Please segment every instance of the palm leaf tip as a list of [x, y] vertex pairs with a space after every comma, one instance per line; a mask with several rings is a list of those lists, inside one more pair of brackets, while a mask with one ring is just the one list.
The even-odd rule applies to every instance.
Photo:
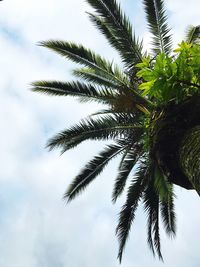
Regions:
[[111, 160], [119, 154], [124, 150], [126, 146], [114, 145], [109, 145], [97, 156], [95, 157], [91, 160], [74, 180], [69, 187], [64, 196], [68, 201], [68, 202], [72, 200], [82, 191], [102, 172], [105, 167], [109, 162]]
[[48, 145], [50, 149], [58, 148], [62, 148], [63, 153], [69, 149], [73, 148], [83, 142], [87, 140], [103, 140], [114, 139], [125, 136], [125, 134], [141, 132], [141, 126], [136, 124], [135, 121], [136, 120], [134, 116], [130, 116], [128, 117], [123, 114], [116, 114], [109, 115], [103, 116], [93, 119], [91, 118], [83, 120], [78, 124], [71, 127], [59, 133], [49, 140]]
[[162, 52], [168, 54], [171, 52], [172, 42], [171, 34], [169, 34], [170, 30], [167, 23], [167, 17], [166, 12], [164, 6], [164, 1], [162, 0], [143, 0], [144, 7], [148, 24], [151, 33], [153, 37], [152, 40], [153, 49], [152, 49], [155, 55], [156, 55]]
[[127, 17], [122, 11], [120, 6], [118, 2], [114, 0], [106, 1], [108, 0], [95, 0], [97, 1], [90, 0], [86, 1], [94, 8], [98, 15], [96, 16], [90, 13], [90, 18], [100, 31], [104, 34], [108, 41], [119, 53], [122, 59], [126, 66], [130, 69], [135, 64], [141, 61], [142, 57], [142, 43], [138, 42], [137, 38], [133, 34], [132, 26]]
[[86, 67], [85, 71], [92, 73], [97, 75], [103, 79], [104, 77], [117, 87], [117, 85], [126, 86], [128, 83], [128, 78], [124, 73], [120, 71], [118, 67], [111, 62], [110, 62], [99, 55], [81, 45], [73, 43], [74, 42], [59, 41], [49, 40], [51, 41], [42, 42], [42, 46], [44, 46], [54, 51], [70, 60], [74, 62], [82, 65]]
[[118, 198], [122, 193], [124, 190], [126, 183], [127, 180], [139, 157], [140, 157], [140, 149], [136, 146], [140, 146], [137, 143], [137, 138], [134, 138], [135, 143], [131, 148], [129, 147], [125, 152], [120, 163], [119, 168], [118, 174], [115, 182], [113, 191], [112, 196], [112, 200], [114, 204]]
[[122, 257], [125, 246], [130, 232], [131, 226], [133, 222], [135, 217], [135, 213], [138, 206], [138, 203], [142, 195], [144, 189], [146, 177], [147, 169], [146, 167], [140, 166], [138, 169], [137, 173], [128, 189], [127, 198], [125, 203], [122, 207], [119, 217], [119, 222], [116, 231], [118, 237], [119, 243], [119, 247], [118, 258], [120, 262], [122, 261]]
[[189, 25], [191, 26], [188, 26], [186, 30], [186, 34], [185, 39], [187, 43], [189, 43], [200, 44], [200, 25], [196, 26]]
[[86, 84], [82, 82], [75, 81], [69, 82], [47, 81], [37, 81], [33, 83], [32, 82], [32, 87], [31, 89], [32, 91], [50, 95], [55, 96], [66, 96], [77, 97], [79, 101], [83, 102], [87, 102], [94, 101], [99, 103], [111, 105], [116, 98], [115, 94], [110, 89], [104, 88], [100, 88], [91, 84]]
[[155, 188], [154, 186], [153, 177], [154, 172], [152, 170], [150, 175], [151, 179], [149, 180], [144, 192], [143, 198], [145, 210], [147, 214], [147, 241], [150, 248], [153, 253], [154, 257], [157, 253], [159, 259], [163, 261], [163, 259], [161, 251], [160, 239], [159, 222], [159, 208], [160, 204], [159, 199], [159, 194]]
[[31, 84], [31, 89], [32, 91], [41, 93], [55, 96], [58, 95], [65, 95], [66, 93], [66, 91], [64, 90], [61, 82], [53, 81], [37, 81], [32, 83]]
[[172, 192], [171, 196], [170, 194], [167, 200], [163, 201], [161, 201], [160, 205], [161, 215], [166, 232], [167, 233], [169, 237], [174, 238], [176, 234], [176, 216], [174, 208], [174, 198], [175, 196], [173, 192]]

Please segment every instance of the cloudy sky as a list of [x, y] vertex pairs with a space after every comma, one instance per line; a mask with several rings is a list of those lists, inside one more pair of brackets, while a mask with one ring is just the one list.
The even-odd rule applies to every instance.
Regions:
[[[62, 197], [67, 185], [78, 171], [100, 148], [102, 144], [92, 143], [86, 143], [60, 157], [59, 151], [48, 152], [45, 148], [46, 140], [60, 130], [71, 124], [95, 110], [97, 106], [77, 104], [73, 99], [59, 98], [53, 98], [33, 93], [29, 90], [31, 81], [46, 79], [70, 80], [73, 65], [62, 58], [36, 45], [40, 40], [55, 39], [64, 39], [81, 43], [109, 58], [118, 61], [118, 57], [93, 27], [90, 23], [85, 12], [91, 10], [84, 0], [4, 0], [0, 5], [0, 94], [1, 99], [0, 112], [0, 124], [1, 132], [0, 145], [1, 149], [0, 158], [1, 165], [0, 172], [0, 267], [100, 267], [114, 267], [119, 265], [116, 259], [117, 253], [117, 240], [115, 236], [115, 229], [117, 222], [117, 214], [123, 202], [123, 197], [114, 207], [111, 203], [112, 186], [115, 176], [117, 160], [113, 161], [98, 179], [90, 186], [86, 192], [69, 205], [65, 205]], [[162, 248], [165, 261], [164, 264], [153, 258], [146, 244], [145, 216], [140, 209], [135, 223], [123, 258], [122, 267], [170, 266], [183, 267], [198, 267], [200, 262], [199, 245], [199, 231], [200, 219], [199, 208], [200, 202], [195, 193], [176, 188], [177, 199], [176, 203], [178, 232], [176, 240], [169, 240], [162, 234]], [[185, 28], [188, 24], [199, 25], [200, 0], [166, 0], [170, 24], [173, 29], [175, 43], [179, 42], [184, 35]], [[142, 8], [141, 0], [121, 0], [121, 4], [135, 26], [136, 33], [144, 37], [144, 44], [148, 47], [149, 36], [146, 30]]]

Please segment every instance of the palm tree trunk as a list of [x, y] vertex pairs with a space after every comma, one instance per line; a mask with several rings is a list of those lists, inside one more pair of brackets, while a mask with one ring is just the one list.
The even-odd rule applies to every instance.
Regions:
[[183, 172], [188, 179], [196, 190], [199, 191], [200, 187], [200, 126], [198, 125], [187, 132], [182, 141], [180, 147], [179, 151], [180, 153], [180, 159], [179, 157], [181, 167]]
[[169, 105], [163, 110], [157, 112], [157, 116], [155, 116], [152, 138], [152, 154], [156, 156], [156, 159], [159, 163], [160, 167], [168, 178], [169, 181], [186, 189], [195, 189], [200, 192], [200, 126], [200, 97], [196, 96], [188, 99], [182, 103], [177, 105]]

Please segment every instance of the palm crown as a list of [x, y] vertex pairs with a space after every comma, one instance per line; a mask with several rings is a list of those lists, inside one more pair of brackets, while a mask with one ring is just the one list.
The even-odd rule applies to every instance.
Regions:
[[191, 159], [195, 156], [197, 160], [200, 148], [197, 144], [200, 137], [199, 120], [197, 112], [200, 111], [200, 104], [198, 90], [200, 86], [200, 51], [199, 44], [200, 28], [191, 26], [188, 28], [185, 40], [173, 54], [172, 49], [172, 41], [163, 2], [162, 0], [143, 0], [144, 7], [149, 29], [152, 35], [152, 49], [150, 53], [144, 52], [142, 43], [133, 32], [131, 24], [116, 0], [86, 0], [94, 8], [95, 14], [88, 13], [93, 23], [107, 39], [111, 46], [117, 50], [124, 66], [123, 71], [115, 64], [107, 60], [81, 45], [70, 42], [49, 40], [40, 44], [83, 66], [72, 72], [79, 80], [70, 82], [48, 81], [38, 81], [33, 83], [33, 91], [56, 95], [77, 97], [81, 102], [94, 101], [106, 105], [105, 109], [82, 120], [77, 124], [61, 132], [49, 140], [48, 145], [49, 149], [60, 148], [64, 152], [75, 147], [86, 140], [112, 140], [111, 144], [107, 146], [84, 167], [71, 183], [64, 196], [69, 202], [73, 199], [100, 174], [109, 161], [118, 155], [122, 156], [112, 195], [113, 203], [121, 195], [129, 177], [130, 181], [127, 191], [127, 197], [119, 215], [119, 221], [116, 231], [119, 241], [119, 252], [118, 256], [120, 261], [139, 202], [144, 203], [144, 209], [147, 214], [147, 241], [153, 253], [158, 255], [162, 259], [159, 230], [159, 217], [163, 221], [166, 232], [169, 236], [174, 236], [176, 231], [173, 185], [176, 184], [188, 189], [194, 189], [199, 193], [200, 186], [197, 178], [199, 161], [191, 165]]

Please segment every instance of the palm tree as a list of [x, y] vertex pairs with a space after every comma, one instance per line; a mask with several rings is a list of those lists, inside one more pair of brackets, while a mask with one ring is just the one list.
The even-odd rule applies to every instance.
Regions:
[[[86, 0], [95, 10], [94, 14], [88, 13], [89, 17], [92, 22], [107, 39], [110, 44], [120, 55], [124, 67], [123, 71], [115, 64], [106, 60], [89, 49], [71, 42], [52, 40], [41, 42], [41, 46], [46, 47], [83, 66], [74, 70], [73, 74], [79, 81], [64, 82], [54, 81], [38, 81], [33, 83], [33, 91], [54, 95], [75, 97], [84, 102], [95, 101], [104, 105], [105, 109], [82, 120], [77, 124], [59, 133], [49, 140], [48, 145], [49, 149], [61, 148], [62, 153], [75, 147], [86, 140], [112, 140], [111, 144], [107, 146], [84, 167], [71, 183], [64, 196], [68, 201], [72, 200], [98, 176], [111, 159], [120, 154], [121, 160], [112, 195], [113, 202], [115, 202], [124, 190], [128, 179], [130, 180], [127, 192], [127, 197], [119, 215], [119, 221], [116, 231], [119, 241], [119, 252], [118, 257], [121, 262], [123, 252], [138, 205], [142, 203], [147, 214], [147, 240], [152, 252], [162, 259], [159, 230], [161, 217], [166, 233], [170, 236], [174, 236], [176, 231], [173, 186], [178, 185], [187, 189], [194, 189], [199, 193], [200, 186], [198, 178], [200, 171], [199, 157], [200, 149], [200, 120], [199, 116], [200, 106], [200, 98], [198, 92], [200, 85], [199, 73], [200, 55], [199, 45], [200, 27], [189, 26], [185, 40], [176, 52], [172, 52], [172, 41], [163, 0], [143, 0], [144, 7], [149, 29], [152, 35], [152, 50], [148, 53], [144, 51], [142, 41], [136, 37], [127, 16], [123, 13], [119, 4], [116, 0]], [[192, 71], [191, 77], [184, 78], [185, 73], [189, 71], [186, 66]]]

